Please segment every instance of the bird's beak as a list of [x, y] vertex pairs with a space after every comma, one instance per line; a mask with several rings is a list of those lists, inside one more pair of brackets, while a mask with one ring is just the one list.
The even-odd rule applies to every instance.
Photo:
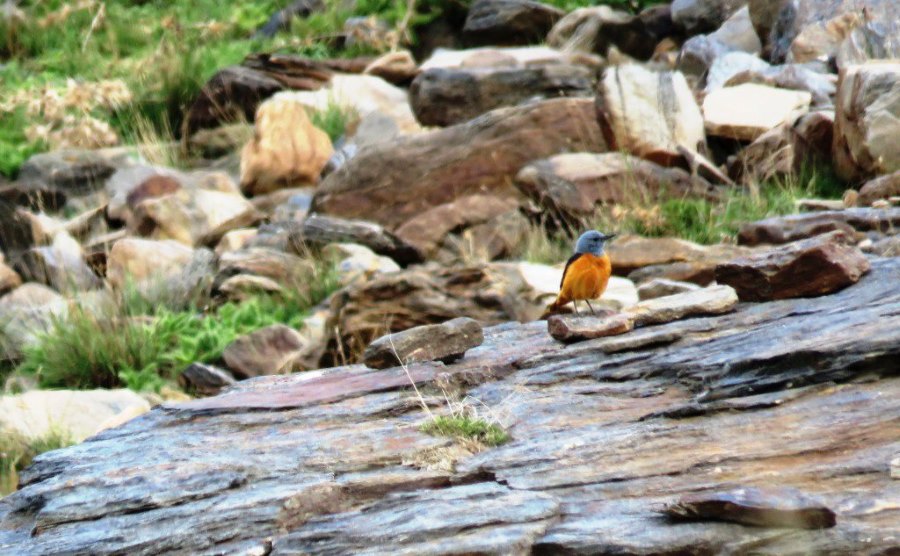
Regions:
[[604, 239], [606, 240], [610, 240], [616, 237], [619, 234], [613, 233], [611, 234], [609, 234], [605, 235]]

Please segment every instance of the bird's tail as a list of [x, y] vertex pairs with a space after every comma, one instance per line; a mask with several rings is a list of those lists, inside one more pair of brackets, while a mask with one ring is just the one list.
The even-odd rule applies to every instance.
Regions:
[[553, 303], [548, 306], [540, 318], [540, 320], [544, 320], [550, 316], [561, 312], [562, 307], [570, 300], [564, 299], [560, 296], [558, 296]]

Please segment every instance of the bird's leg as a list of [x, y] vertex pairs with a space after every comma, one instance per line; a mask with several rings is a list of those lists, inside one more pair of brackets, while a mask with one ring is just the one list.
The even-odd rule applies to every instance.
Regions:
[[591, 311], [592, 316], [596, 316], [596, 313], [595, 313], [593, 308], [589, 301], [590, 300], [585, 300], [585, 301], [588, 305]]
[[580, 315], [577, 305], [577, 300], [573, 300], [573, 305], [575, 312], [576, 315]]

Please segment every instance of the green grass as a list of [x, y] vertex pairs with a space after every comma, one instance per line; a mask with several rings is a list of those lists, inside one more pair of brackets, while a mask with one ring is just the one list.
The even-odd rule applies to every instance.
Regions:
[[164, 385], [173, 385], [182, 370], [194, 362], [212, 363], [219, 361], [225, 348], [239, 336], [270, 325], [280, 323], [296, 328], [300, 327], [309, 309], [337, 288], [337, 276], [329, 265], [312, 282], [311, 290], [306, 295], [260, 295], [238, 303], [226, 303], [207, 313], [193, 306], [179, 307], [153, 306], [143, 297], [133, 292], [122, 296], [112, 314], [95, 314], [91, 311], [77, 308], [71, 309], [66, 317], [55, 319], [49, 330], [36, 345], [28, 347], [15, 372], [37, 377], [41, 387], [78, 389], [127, 387], [137, 391], [146, 390], [159, 391]]
[[[599, 209], [593, 219], [586, 223], [586, 227], [619, 233], [630, 233], [653, 237], [677, 237], [703, 244], [712, 244], [733, 241], [743, 223], [796, 212], [796, 202], [803, 198], [818, 198], [835, 199], [840, 198], [847, 186], [837, 178], [828, 167], [804, 168], [794, 175], [769, 180], [747, 189], [736, 188], [729, 191], [721, 201], [714, 201], [692, 198], [664, 198], [653, 200], [643, 199]], [[515, 257], [538, 263], [554, 264], [567, 260], [575, 237], [566, 233], [549, 231], [543, 226], [535, 225], [523, 238]]]
[[63, 431], [56, 427], [52, 427], [45, 436], [29, 440], [25, 440], [14, 434], [5, 434], [0, 437], [0, 497], [14, 491], [17, 487], [19, 471], [28, 466], [37, 455], [45, 452], [71, 446], [75, 442]]
[[328, 134], [333, 143], [343, 136], [351, 123], [358, 119], [358, 115], [352, 108], [344, 107], [336, 103], [330, 102], [325, 110], [315, 110], [310, 112], [310, 120], [314, 125]]
[[421, 427], [422, 432], [435, 436], [442, 436], [474, 440], [489, 446], [496, 446], [506, 443], [510, 438], [509, 434], [498, 425], [489, 423], [484, 420], [466, 415], [461, 416], [436, 416]]

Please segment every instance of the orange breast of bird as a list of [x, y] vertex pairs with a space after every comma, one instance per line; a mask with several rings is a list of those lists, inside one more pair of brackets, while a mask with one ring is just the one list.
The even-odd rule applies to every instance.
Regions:
[[607, 286], [611, 273], [611, 263], [607, 254], [597, 256], [590, 254], [581, 254], [572, 257], [567, 264], [561, 283], [560, 293], [555, 305], [559, 306], [574, 300], [595, 299], [601, 296]]

